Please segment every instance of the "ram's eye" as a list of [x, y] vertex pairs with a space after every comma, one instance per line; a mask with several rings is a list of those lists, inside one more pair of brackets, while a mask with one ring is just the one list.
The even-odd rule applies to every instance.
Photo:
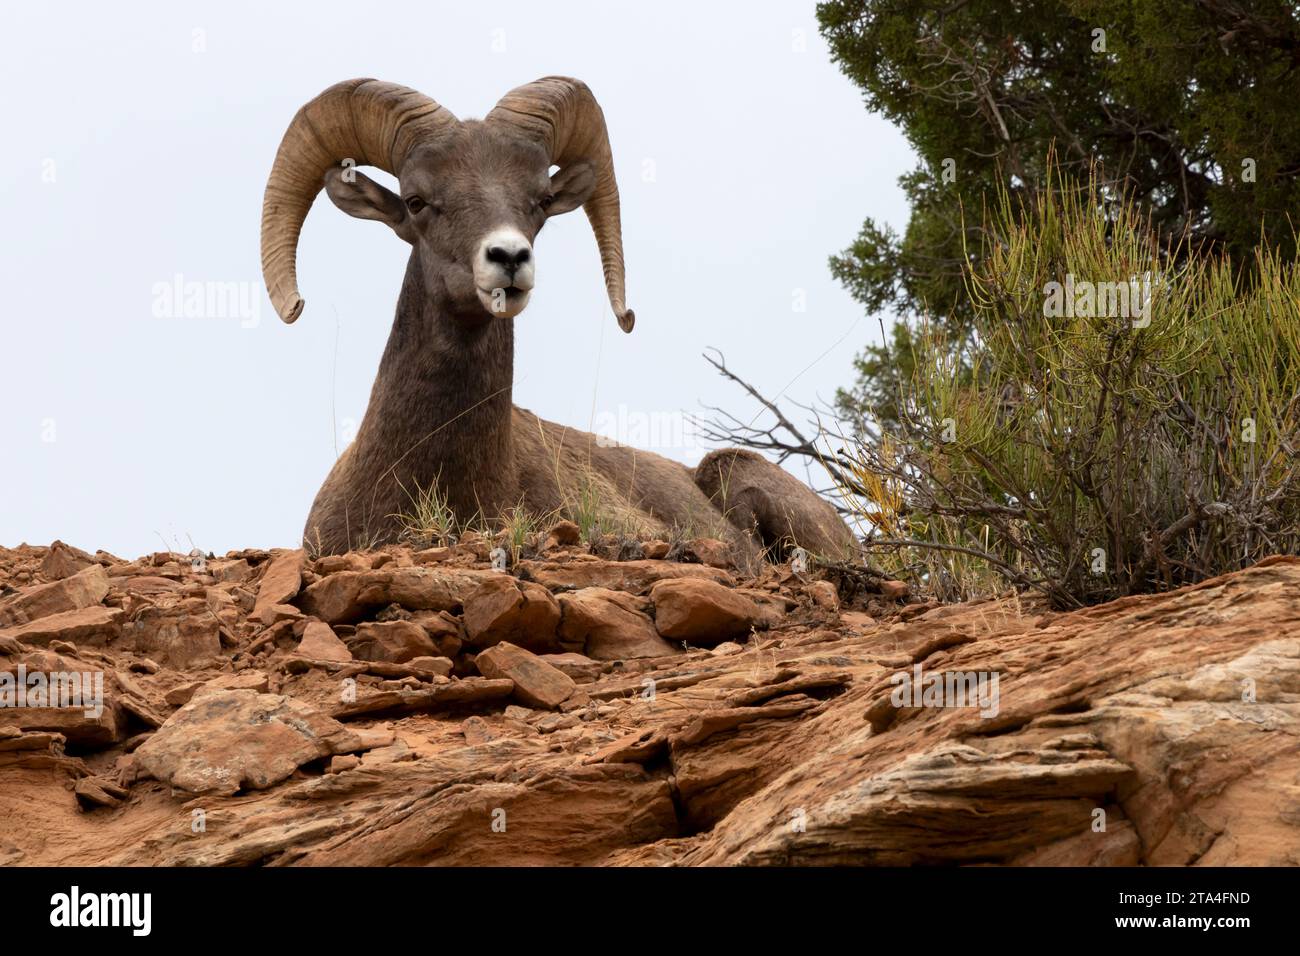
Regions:
[[425, 208], [426, 204], [422, 199], [417, 196], [411, 196], [406, 199], [406, 205], [409, 211], [413, 214], [418, 214], [421, 210]]
[[548, 194], [540, 198], [537, 202], [537, 206], [544, 211], [549, 209], [554, 200], [554, 196]]

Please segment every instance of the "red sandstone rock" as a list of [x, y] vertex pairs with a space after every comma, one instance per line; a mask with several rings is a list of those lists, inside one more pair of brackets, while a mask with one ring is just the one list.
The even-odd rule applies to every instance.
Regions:
[[671, 547], [667, 541], [657, 540], [642, 542], [642, 551], [646, 559], [662, 559], [666, 557], [669, 552]]
[[50, 615], [79, 610], [100, 604], [109, 589], [108, 575], [103, 567], [97, 564], [88, 567], [62, 580], [23, 589], [18, 594], [0, 600], [0, 627], [12, 627], [28, 623]]
[[681, 649], [660, 636], [646, 611], [645, 601], [622, 592], [603, 588], [587, 588], [559, 596], [562, 616], [559, 632], [561, 643], [579, 648], [588, 657], [598, 660], [612, 660], [657, 657], [681, 653]]
[[353, 657], [361, 660], [403, 663], [422, 656], [438, 656], [438, 649], [423, 627], [410, 621], [397, 620], [388, 622], [372, 622], [358, 625], [355, 636], [346, 643]]
[[515, 684], [514, 695], [524, 705], [538, 708], [555, 709], [573, 694], [576, 685], [569, 676], [528, 651], [509, 643], [500, 643], [478, 654], [475, 663], [483, 677], [512, 680]]
[[548, 591], [538, 584], [517, 580], [503, 573], [485, 579], [465, 600], [464, 615], [467, 642], [478, 649], [506, 641], [540, 652], [559, 650], [556, 635], [561, 617], [560, 607]]
[[894, 580], [884, 580], [879, 583], [879, 590], [881, 595], [886, 599], [899, 601], [904, 600], [909, 596], [909, 588], [906, 582]]
[[591, 557], [560, 562], [520, 561], [518, 570], [520, 574], [551, 589], [575, 590], [590, 587], [600, 587], [637, 594], [645, 593], [656, 581], [672, 578], [701, 578], [732, 586], [736, 583], [733, 577], [725, 571], [697, 564], [683, 564], [669, 561], [649, 560], [612, 561]]
[[201, 694], [167, 720], [163, 727], [135, 751], [136, 760], [147, 773], [163, 782], [190, 793], [232, 795], [244, 788], [265, 789], [286, 778], [302, 763], [358, 749], [359, 740], [340, 723], [291, 698], [248, 690], [216, 690]]
[[686, 543], [683, 548], [683, 553], [686, 558], [714, 568], [725, 569], [734, 567], [730, 550], [726, 543], [716, 538], [696, 538]]
[[125, 615], [121, 609], [95, 606], [45, 616], [25, 624], [0, 630], [0, 636], [16, 639], [30, 646], [45, 646], [54, 641], [65, 641], [77, 644], [105, 644], [120, 634], [121, 623]]
[[307, 624], [298, 647], [298, 653], [308, 659], [332, 661], [349, 661], [353, 659], [353, 655], [345, 644], [337, 637], [329, 626], [323, 622], [311, 619]]
[[124, 648], [129, 648], [175, 668], [185, 668], [220, 658], [222, 651], [220, 632], [221, 623], [210, 611], [203, 599], [188, 599], [171, 606], [148, 605], [142, 608], [129, 623], [123, 625], [121, 643]]
[[409, 610], [455, 610], [493, 572], [446, 568], [411, 567], [364, 571], [341, 571], [329, 574], [303, 591], [297, 605], [306, 613], [330, 624], [358, 622], [369, 610], [397, 603]]
[[556, 523], [549, 529], [540, 550], [545, 551], [560, 547], [577, 545], [581, 537], [580, 527], [572, 521], [564, 520]]
[[661, 636], [702, 646], [712, 646], [725, 641], [743, 638], [761, 617], [761, 611], [754, 601], [714, 582], [705, 580], [681, 579], [661, 581], [652, 588], [650, 597], [654, 605], [655, 625]]
[[94, 557], [57, 539], [50, 546], [41, 564], [41, 571], [47, 581], [55, 581], [67, 578], [96, 563]]
[[[253, 613], [256, 618], [271, 606], [288, 604], [300, 591], [305, 560], [305, 555], [302, 549], [279, 553], [271, 560], [258, 585], [257, 600]], [[268, 624], [272, 621], [263, 621]]]

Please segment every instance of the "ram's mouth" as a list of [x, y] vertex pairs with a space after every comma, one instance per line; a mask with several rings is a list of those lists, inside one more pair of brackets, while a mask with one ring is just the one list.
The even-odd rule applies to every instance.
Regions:
[[495, 316], [509, 318], [518, 315], [526, 306], [531, 293], [531, 289], [521, 289], [514, 286], [502, 288], [486, 289], [479, 287], [475, 287], [482, 306], [491, 314]]

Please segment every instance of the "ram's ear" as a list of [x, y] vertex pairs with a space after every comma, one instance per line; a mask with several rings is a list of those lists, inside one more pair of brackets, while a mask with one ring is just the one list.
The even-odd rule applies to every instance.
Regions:
[[400, 237], [410, 243], [414, 243], [414, 235], [406, 208], [397, 195], [390, 190], [376, 183], [354, 168], [331, 167], [325, 174], [325, 188], [329, 197], [338, 208], [353, 217], [374, 220], [385, 223]]
[[549, 216], [563, 214], [577, 208], [587, 201], [593, 193], [596, 183], [594, 167], [586, 161], [573, 162], [558, 170], [551, 178], [551, 190], [552, 200], [547, 210]]

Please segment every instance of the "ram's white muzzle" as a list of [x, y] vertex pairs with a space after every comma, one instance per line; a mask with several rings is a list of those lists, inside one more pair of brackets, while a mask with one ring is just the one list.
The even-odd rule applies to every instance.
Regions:
[[528, 302], [535, 279], [535, 263], [531, 244], [518, 230], [511, 228], [499, 228], [491, 232], [483, 239], [475, 256], [473, 272], [479, 298], [485, 309], [495, 316], [510, 318], [522, 312]]

